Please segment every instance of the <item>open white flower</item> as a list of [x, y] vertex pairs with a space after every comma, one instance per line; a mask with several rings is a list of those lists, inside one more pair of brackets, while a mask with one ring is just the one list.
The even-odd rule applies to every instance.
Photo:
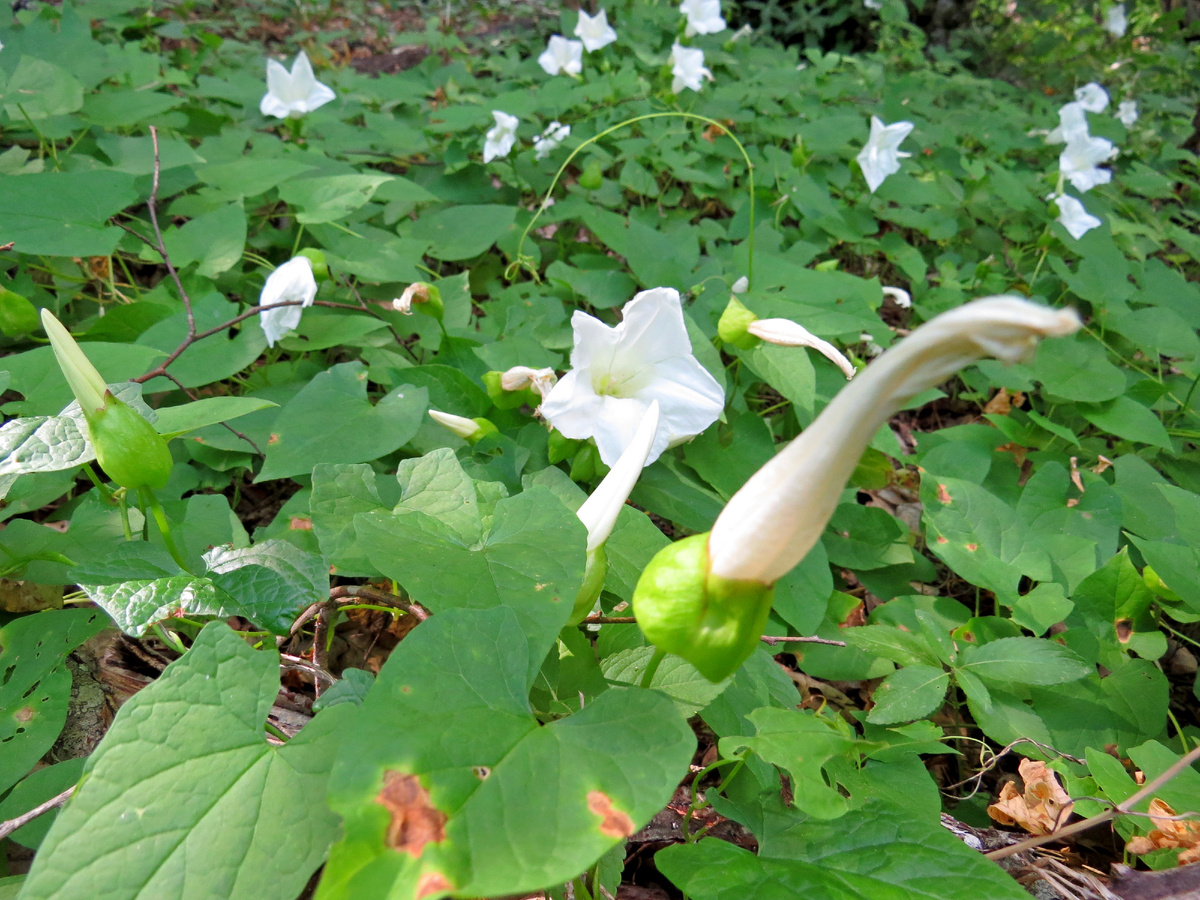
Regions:
[[1133, 100], [1123, 100], [1118, 106], [1118, 110], [1115, 116], [1126, 128], [1130, 127], [1139, 119], [1139, 113], [1137, 101]]
[[493, 114], [495, 125], [486, 133], [484, 146], [483, 161], [487, 163], [494, 159], [506, 157], [511, 151], [516, 141], [516, 130], [519, 125], [519, 119], [515, 116], [496, 110]]
[[1105, 14], [1103, 25], [1104, 29], [1119, 38], [1124, 36], [1127, 30], [1128, 24], [1124, 3], [1118, 3], [1108, 8]]
[[660, 413], [658, 401], [652, 401], [644, 414], [630, 443], [604, 478], [576, 513], [588, 530], [587, 552], [592, 552], [606, 541], [611, 533], [621, 509], [624, 505], [649, 459], [651, 450], [659, 427]]
[[517, 366], [509, 369], [501, 374], [500, 383], [502, 390], [511, 392], [523, 390], [527, 388], [532, 390], [540, 396], [545, 397], [557, 382], [557, 377], [553, 369], [549, 368], [535, 369], [525, 366]]
[[[318, 288], [314, 275], [311, 260], [304, 256], [297, 256], [275, 269], [267, 278], [259, 298], [259, 305], [265, 307], [259, 314], [260, 323], [267, 339], [268, 345], [272, 346], [285, 335], [296, 328], [301, 321], [302, 309], [313, 304]], [[297, 302], [301, 305], [277, 306], [276, 304]]]
[[697, 34], [713, 34], [718, 33], [726, 29], [727, 25], [721, 14], [720, 0], [684, 0], [680, 5], [680, 12], [687, 17], [685, 36], [691, 37]]
[[571, 129], [569, 125], [565, 125], [553, 120], [540, 136], [536, 137], [534, 141], [535, 159], [542, 159], [559, 146], [570, 133]]
[[697, 48], [688, 48], [676, 42], [673, 46], [669, 62], [672, 67], [673, 80], [672, 91], [678, 93], [685, 87], [698, 92], [703, 88], [703, 79], [714, 80], [711, 71], [704, 66], [704, 51]]
[[898, 307], [905, 309], [912, 309], [912, 299], [909, 292], [897, 287], [886, 286], [882, 286], [881, 290], [884, 297], [891, 297]]
[[1110, 100], [1109, 95], [1105, 89], [1097, 83], [1091, 82], [1075, 90], [1075, 100], [1088, 112], [1100, 113], [1108, 106]]
[[564, 73], [571, 75], [579, 75], [582, 70], [582, 61], [583, 45], [582, 41], [570, 40], [558, 34], [550, 36], [546, 50], [538, 57], [538, 63], [548, 74], [552, 76]]
[[900, 169], [900, 158], [910, 157], [911, 153], [898, 151], [899, 146], [913, 130], [915, 124], [905, 121], [886, 125], [876, 116], [872, 116], [869, 140], [857, 157], [871, 193], [874, 193], [887, 177]]
[[772, 344], [793, 347], [806, 347], [816, 350], [836, 365], [848, 379], [854, 378], [856, 370], [851, 361], [833, 345], [815, 335], [794, 321], [783, 318], [772, 318], [768, 319], [757, 319], [749, 324], [746, 330], [751, 335]]
[[1060, 194], [1052, 199], [1057, 204], [1059, 212], [1057, 219], [1075, 240], [1079, 240], [1089, 231], [1102, 225], [1102, 220], [1088, 213], [1082, 202], [1075, 198], [1065, 194]]
[[601, 8], [595, 16], [591, 16], [581, 9], [579, 13], [579, 18], [574, 32], [588, 52], [594, 52], [617, 40], [617, 35], [614, 29], [608, 23], [606, 10]]
[[725, 402], [723, 387], [693, 356], [678, 292], [670, 288], [657, 288], [638, 293], [623, 309], [623, 320], [613, 328], [580, 310], [573, 314], [574, 347], [571, 356], [571, 369], [554, 387], [542, 402], [541, 413], [564, 436], [574, 439], [594, 438], [602, 460], [611, 467], [629, 445], [650, 403], [659, 401], [661, 417], [647, 463], [653, 463], [667, 447], [699, 434], [720, 416]]
[[1064, 143], [1070, 140], [1088, 136], [1088, 123], [1083, 105], [1077, 101], [1072, 101], [1059, 108], [1059, 125], [1046, 136], [1046, 142], [1051, 144]]
[[707, 542], [711, 577], [771, 585], [796, 565], [819, 540], [864, 449], [887, 419], [916, 394], [947, 379], [963, 366], [989, 355], [1011, 364], [1027, 356], [1042, 336], [1071, 334], [1081, 326], [1075, 312], [1045, 308], [1011, 295], [978, 300], [934, 318], [874, 361], [845, 387], [802, 434], [756, 473], [732, 498], [716, 521]]
[[1110, 169], [1099, 168], [1098, 164], [1109, 160], [1116, 156], [1118, 152], [1112, 142], [1104, 138], [1094, 137], [1085, 134], [1068, 140], [1066, 146], [1060, 155], [1060, 170], [1065, 178], [1080, 192], [1085, 192], [1098, 184], [1105, 184], [1111, 181], [1112, 173]]
[[283, 119], [288, 117], [299, 118], [336, 98], [334, 91], [316, 80], [310, 61], [302, 49], [296, 57], [290, 72], [276, 60], [268, 60], [266, 69], [268, 90], [260, 102], [260, 111], [264, 114]]

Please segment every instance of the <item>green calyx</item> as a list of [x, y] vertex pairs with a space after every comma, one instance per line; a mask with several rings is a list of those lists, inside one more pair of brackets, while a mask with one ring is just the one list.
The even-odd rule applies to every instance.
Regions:
[[306, 248], [298, 251], [297, 255], [305, 257], [309, 259], [312, 265], [313, 273], [315, 279], [318, 283], [330, 280], [330, 274], [325, 254], [321, 250], [314, 248]]
[[535, 407], [539, 405], [541, 399], [535, 392], [528, 388], [516, 391], [507, 391], [503, 388], [501, 380], [504, 373], [499, 371], [488, 371], [482, 377], [483, 385], [494, 405], [499, 409], [506, 410], [517, 409], [524, 405]]
[[735, 297], [731, 296], [728, 305], [722, 314], [718, 323], [718, 335], [725, 342], [744, 350], [751, 350], [762, 341], [748, 332], [749, 326], [759, 318]]
[[577, 625], [592, 612], [603, 589], [608, 567], [606, 554], [603, 544], [587, 554], [584, 577], [567, 625]]
[[717, 682], [732, 675], [758, 646], [773, 601], [773, 586], [750, 581], [731, 581], [710, 574], [707, 532], [675, 542], [657, 553], [642, 573], [633, 595], [633, 611], [646, 640], [660, 649], [684, 658], [711, 681]]
[[473, 445], [489, 434], [499, 433], [496, 425], [486, 418], [480, 417], [470, 419], [479, 427], [472, 435], [465, 438], [469, 444]]
[[142, 488], [161, 489], [168, 483], [173, 463], [167, 442], [140, 413], [110, 393], [105, 393], [105, 407], [97, 411], [84, 410], [90, 436], [99, 464], [112, 481], [125, 488]]

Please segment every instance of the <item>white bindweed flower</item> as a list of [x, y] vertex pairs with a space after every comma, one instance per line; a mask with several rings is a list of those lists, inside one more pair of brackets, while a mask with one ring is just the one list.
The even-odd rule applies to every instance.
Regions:
[[579, 75], [582, 70], [582, 64], [583, 42], [574, 40], [570, 40], [560, 35], [552, 35], [549, 40], [547, 47], [538, 58], [538, 63], [548, 74], [552, 76], [564, 73], [571, 75]]
[[564, 125], [556, 121], [552, 121], [542, 134], [534, 139], [535, 158], [541, 160], [560, 145], [565, 138], [569, 135], [571, 130], [569, 125]]
[[912, 309], [912, 299], [910, 293], [900, 288], [887, 286], [882, 286], [881, 290], [885, 297], [891, 297], [898, 307], [905, 309]]
[[1088, 135], [1088, 123], [1083, 105], [1075, 100], [1062, 106], [1059, 111], [1059, 125], [1046, 136], [1046, 142], [1051, 144], [1062, 143]]
[[1097, 83], [1091, 82], [1075, 90], [1075, 99], [1085, 111], [1097, 113], [1101, 112], [1108, 106], [1110, 99], [1106, 90]]
[[332, 89], [316, 80], [311, 64], [305, 52], [301, 50], [296, 57], [290, 72], [276, 60], [268, 60], [266, 69], [268, 90], [260, 102], [260, 113], [282, 119], [290, 117], [299, 118], [336, 98]]
[[1102, 220], [1088, 213], [1081, 201], [1068, 195], [1062, 194], [1053, 198], [1053, 202], [1057, 204], [1059, 212], [1057, 219], [1075, 240], [1079, 240], [1089, 231], [1102, 225]]
[[574, 33], [581, 41], [585, 49], [589, 52], [597, 51], [617, 40], [617, 34], [607, 21], [607, 12], [602, 7], [595, 16], [591, 16], [581, 9], [579, 13], [579, 17]]
[[661, 417], [647, 463], [653, 463], [667, 447], [697, 435], [720, 417], [725, 402], [723, 387], [693, 356], [678, 292], [670, 288], [658, 288], [638, 293], [623, 309], [623, 320], [613, 328], [579, 310], [573, 314], [574, 345], [571, 356], [571, 368], [544, 399], [540, 412], [562, 435], [574, 439], [594, 438], [602, 460], [612, 467], [630, 443], [650, 403], [659, 401]]
[[1120, 102], [1115, 117], [1127, 128], [1131, 127], [1139, 118], [1139, 114], [1137, 101], [1133, 100], [1125, 100]]
[[659, 403], [653, 400], [643, 416], [631, 441], [609, 472], [576, 513], [588, 530], [587, 552], [592, 552], [607, 540], [623, 507], [648, 460], [658, 429], [660, 417]]
[[882, 9], [883, 5], [883, 0], [863, 0], [864, 6], [869, 9], [877, 11]]
[[513, 392], [527, 389], [531, 389], [540, 396], [545, 397], [558, 381], [557, 377], [553, 369], [549, 368], [535, 369], [525, 366], [515, 366], [502, 373], [500, 379], [501, 388], [505, 391]]
[[1104, 138], [1094, 137], [1085, 134], [1068, 140], [1059, 160], [1061, 174], [1080, 192], [1085, 192], [1096, 185], [1109, 183], [1112, 178], [1112, 170], [1099, 168], [1098, 164], [1109, 160], [1116, 156], [1118, 152], [1112, 142]]
[[1103, 25], [1104, 29], [1113, 35], [1119, 38], [1124, 36], [1127, 30], [1128, 24], [1124, 3], [1119, 3], [1109, 7], [1105, 14]]
[[802, 434], [764, 466], [734, 495], [717, 519], [707, 541], [711, 578], [771, 585], [801, 561], [820, 538], [859, 459], [878, 429], [906, 402], [924, 390], [942, 382], [964, 366], [986, 355], [1011, 363], [1026, 357], [1042, 336], [1073, 334], [1081, 324], [1074, 311], [1049, 309], [1009, 295], [975, 301], [934, 318], [877, 359], [843, 389]]
[[900, 169], [900, 158], [910, 157], [911, 153], [899, 151], [899, 147], [914, 128], [913, 123], [904, 121], [886, 125], [876, 116], [872, 116], [869, 140], [857, 157], [871, 193], [874, 193], [887, 177]]
[[516, 141], [516, 130], [519, 125], [519, 119], [515, 116], [498, 110], [492, 112], [495, 124], [486, 134], [484, 147], [483, 160], [485, 164], [494, 159], [506, 157], [511, 151]]
[[816, 350], [836, 365], [848, 379], [854, 378], [856, 370], [852, 363], [835, 346], [813, 334], [794, 321], [782, 318], [756, 319], [748, 325], [746, 330], [750, 335], [772, 344], [793, 347], [807, 347]]
[[[259, 306], [267, 308], [260, 311], [259, 320], [267, 339], [268, 345], [272, 346], [301, 323], [302, 309], [313, 304], [318, 288], [313, 272], [311, 259], [304, 256], [296, 256], [273, 271], [267, 278], [259, 298]], [[282, 303], [296, 303], [300, 305], [276, 306]]]
[[740, 276], [733, 284], [731, 288], [731, 293], [736, 294], [745, 293], [749, 288], [748, 276]]
[[676, 42], [673, 46], [669, 62], [672, 67], [673, 80], [672, 85], [672, 91], [677, 94], [685, 87], [698, 92], [703, 88], [703, 79], [714, 80], [711, 71], [704, 66], [704, 51], [697, 48], [688, 48]]
[[727, 25], [721, 14], [720, 0], [684, 0], [680, 5], [680, 12], [687, 17], [685, 36], [689, 37], [699, 34], [713, 34], [718, 33], [726, 29]]

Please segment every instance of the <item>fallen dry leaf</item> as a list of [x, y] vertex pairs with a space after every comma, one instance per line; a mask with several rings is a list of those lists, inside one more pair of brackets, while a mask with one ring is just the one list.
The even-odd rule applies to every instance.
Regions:
[[1200, 860], [1200, 822], [1167, 818], [1177, 815], [1171, 806], [1156, 797], [1150, 804], [1148, 811], [1155, 828], [1149, 835], [1133, 837], [1127, 844], [1127, 849], [1132, 853], [1139, 855], [1166, 848], [1178, 848], [1183, 850], [1178, 859], [1179, 865], [1184, 865]]
[[1019, 764], [1019, 773], [1024, 784], [1024, 792], [1019, 791], [1013, 781], [1005, 784], [997, 801], [986, 809], [990, 817], [1003, 825], [1017, 825], [1034, 835], [1049, 834], [1066, 821], [1070, 814], [1073, 803], [1061, 786], [1056, 774], [1047, 768], [1043, 762], [1025, 759]]

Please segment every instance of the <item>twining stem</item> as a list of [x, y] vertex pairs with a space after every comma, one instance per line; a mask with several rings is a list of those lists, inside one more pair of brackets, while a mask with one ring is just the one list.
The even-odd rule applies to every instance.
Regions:
[[175, 562], [187, 572], [187, 565], [184, 557], [174, 539], [167, 518], [160, 502], [152, 489], [142, 486], [139, 490], [143, 502], [150, 508], [168, 550]]
[[699, 792], [698, 787], [701, 780], [709, 773], [720, 767], [731, 763], [735, 764], [729, 773], [724, 777], [715, 790], [716, 794], [722, 792], [746, 763], [746, 756], [716, 760], [696, 774], [691, 785], [691, 798], [688, 809], [684, 814], [681, 825], [681, 830], [685, 843], [693, 843], [700, 835], [699, 831], [694, 835], [690, 833], [689, 825], [692, 817], [704, 804], [699, 799]]
[[666, 651], [656, 647], [652, 656], [642, 677], [640, 684], [642, 688], [648, 689], [651, 685], [653, 678], [666, 655]]
[[749, 283], [753, 283], [754, 236], [755, 224], [755, 192], [754, 167], [744, 146], [725, 125], [709, 117], [689, 112], [669, 111], [641, 115], [625, 120], [602, 131], [583, 142], [571, 152], [556, 173], [540, 204], [522, 233], [516, 249], [514, 265], [520, 266], [524, 242], [543, 211], [547, 208], [558, 182], [574, 158], [585, 148], [616, 131], [639, 122], [666, 117], [686, 118], [703, 122], [719, 130], [734, 142], [747, 165], [750, 200], [749, 215], [747, 278]]

